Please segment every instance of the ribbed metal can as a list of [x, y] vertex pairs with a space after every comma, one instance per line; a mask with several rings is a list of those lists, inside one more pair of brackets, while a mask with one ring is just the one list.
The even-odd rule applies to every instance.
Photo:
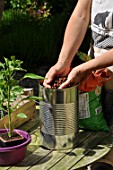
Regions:
[[75, 147], [77, 145], [79, 136], [78, 114], [78, 87], [76, 86], [63, 89], [49, 89], [39, 85], [39, 93], [43, 100], [44, 101], [40, 102], [40, 112], [41, 126], [40, 130], [41, 138], [41, 145], [49, 149], [61, 150], [66, 149], [71, 149]]

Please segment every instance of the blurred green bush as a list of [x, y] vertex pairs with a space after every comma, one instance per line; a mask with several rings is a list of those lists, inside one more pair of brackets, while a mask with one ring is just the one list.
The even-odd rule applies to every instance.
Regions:
[[44, 18], [38, 19], [28, 15], [22, 13], [18, 13], [10, 10], [11, 11], [8, 11], [3, 14], [3, 18], [0, 25], [0, 57], [4, 56], [8, 57], [12, 55], [14, 55], [20, 59], [26, 61], [24, 62], [29, 68], [31, 64], [42, 65], [49, 65], [55, 63], [56, 58], [58, 57], [59, 51], [61, 47], [62, 39], [64, 33], [64, 29], [66, 22], [66, 16], [62, 14], [63, 15], [57, 15], [53, 17], [48, 18]]
[[[59, 3], [56, 3], [56, 2], [52, 0], [48, 0], [48, 4], [44, 4], [42, 3], [46, 1], [38, 1], [38, 7], [36, 3], [35, 5], [29, 3], [37, 0], [24, 0], [23, 2], [27, 2], [26, 6], [23, 6], [22, 2], [23, 1], [17, 0], [10, 0], [5, 4], [5, 8], [0, 25], [0, 59], [1, 61], [3, 56], [10, 58], [9, 57], [14, 54], [17, 58], [24, 61], [24, 66], [27, 67], [27, 70], [34, 67], [45, 66], [51, 67], [57, 60], [62, 44], [65, 28], [72, 11], [77, 1], [71, 0], [72, 1], [66, 0], [64, 4], [62, 0], [58, 0]], [[83, 52], [87, 53], [89, 46], [90, 33], [90, 29], [89, 28], [85, 39], [83, 42], [80, 48]], [[20, 7], [19, 5], [15, 7], [16, 1], [18, 1], [17, 5], [21, 3]], [[60, 9], [58, 6], [59, 4], [61, 7]], [[61, 9], [61, 11], [57, 10]], [[47, 10], [50, 9], [50, 11]], [[14, 4], [12, 3], [15, 2]]]

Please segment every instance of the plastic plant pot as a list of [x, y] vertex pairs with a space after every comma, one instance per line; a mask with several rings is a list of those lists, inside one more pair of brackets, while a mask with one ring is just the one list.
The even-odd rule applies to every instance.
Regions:
[[[31, 142], [31, 137], [29, 133], [25, 131], [16, 129], [14, 131], [18, 132], [23, 136], [25, 140], [24, 139], [23, 143], [20, 144], [15, 146], [7, 147], [0, 147], [0, 165], [4, 166], [9, 165], [13, 165], [23, 160], [26, 154], [27, 149], [27, 145]], [[8, 131], [5, 129], [0, 129], [0, 133], [4, 133]]]

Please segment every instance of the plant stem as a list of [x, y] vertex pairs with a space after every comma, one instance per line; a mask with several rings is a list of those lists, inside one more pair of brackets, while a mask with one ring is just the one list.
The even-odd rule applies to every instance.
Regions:
[[7, 106], [8, 110], [8, 114], [9, 128], [9, 134], [8, 132], [9, 137], [11, 137], [12, 131], [11, 123], [11, 119], [10, 106], [10, 85], [8, 85], [8, 101]]

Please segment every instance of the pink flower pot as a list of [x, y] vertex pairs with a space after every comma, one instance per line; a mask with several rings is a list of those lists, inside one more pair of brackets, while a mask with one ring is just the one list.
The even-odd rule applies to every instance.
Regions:
[[[4, 166], [9, 165], [13, 165], [19, 162], [24, 158], [26, 154], [27, 146], [30, 143], [31, 139], [31, 138], [28, 132], [21, 130], [15, 129], [15, 131], [18, 131], [25, 139], [26, 140], [22, 143], [18, 145], [11, 147], [0, 147], [0, 165]], [[8, 131], [5, 129], [0, 129], [0, 133], [4, 133]]]

